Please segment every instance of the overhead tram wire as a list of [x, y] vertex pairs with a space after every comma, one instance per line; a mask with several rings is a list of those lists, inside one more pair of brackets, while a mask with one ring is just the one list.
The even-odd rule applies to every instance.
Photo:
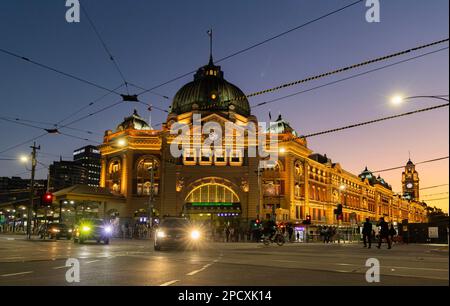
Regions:
[[[300, 83], [304, 83], [328, 76], [360, 67], [384, 60], [402, 55], [449, 41], [449, 38], [438, 41], [399, 52], [389, 55], [381, 57], [357, 64], [349, 66], [319, 75], [275, 87], [276, 90], [299, 84]], [[449, 47], [445, 47], [439, 49], [393, 63], [367, 71], [321, 85], [292, 94], [256, 104], [251, 107], [254, 108], [279, 101], [283, 99], [318, 89], [361, 76], [407, 62], [429, 55], [449, 49]], [[235, 99], [224, 101], [225, 102], [231, 102], [241, 100], [246, 98], [271, 92], [271, 89], [239, 97]], [[163, 124], [162, 122], [155, 125], [156, 126]]]
[[333, 133], [348, 129], [354, 128], [379, 122], [398, 118], [411, 115], [418, 113], [429, 111], [449, 106], [449, 103], [445, 103], [447, 104], [443, 104], [431, 107], [416, 110], [391, 116], [381, 118], [368, 121], [337, 128], [323, 131], [309, 134], [307, 135], [296, 137], [299, 138], [308, 138], [326, 134]]
[[[385, 60], [402, 55], [417, 51], [426, 48], [447, 42], [449, 41], [449, 38], [437, 41], [395, 53], [385, 56], [363, 62], [349, 66], [325, 73], [282, 85], [269, 89], [242, 96], [236, 99], [224, 102], [230, 102], [236, 100], [241, 100], [245, 98], [264, 94], [272, 92], [292, 86], [296, 85], [328, 76], [342, 72], [357, 68], [377, 62]], [[93, 113], [86, 115], [71, 122], [62, 127], [71, 125], [84, 119], [101, 112], [111, 108], [123, 102], [124, 101], [120, 101], [97, 111]], [[378, 119], [375, 121], [364, 124], [372, 123], [378, 121], [386, 120], [398, 117], [399, 115], [387, 118], [382, 120]], [[407, 113], [399, 116], [409, 115], [413, 113]], [[430, 109], [416, 111], [418, 112], [425, 111]], [[447, 104], [437, 107], [449, 106]], [[346, 127], [345, 128], [341, 128], [338, 130], [349, 128], [351, 127]], [[308, 137], [317, 136], [315, 135], [311, 135]]]
[[[112, 54], [112, 53], [106, 43], [89, 14], [87, 10], [85, 5], [81, 5], [82, 10], [86, 17], [91, 27], [95, 33], [100, 42], [108, 56], [109, 60], [113, 63], [113, 65], [123, 81], [126, 88], [127, 94], [130, 95], [129, 89], [128, 85], [132, 85], [125, 77], [123, 72], [118, 63], [116, 59]], [[148, 91], [148, 92], [161, 97], [165, 98], [169, 98], [165, 96], [155, 92], [151, 90]], [[139, 89], [147, 91], [147, 89], [143, 88], [139, 88]], [[139, 87], [135, 85], [134, 85], [133, 86], [137, 88]]]
[[441, 193], [436, 193], [432, 194], [422, 195], [420, 196], [421, 198], [431, 196], [441, 195], [445, 194], [449, 194], [449, 192], [439, 192]]
[[427, 199], [423, 200], [426, 202], [429, 201], [427, 202], [434, 201], [447, 200], [450, 198], [448, 197], [444, 197], [442, 198], [431, 199]]
[[110, 89], [107, 88], [103, 86], [93, 82], [63, 71], [41, 63], [33, 60], [27, 57], [22, 56], [16, 53], [0, 48], [0, 52], [33, 64], [45, 69], [48, 70], [52, 71], [67, 77], [92, 86], [103, 90], [112, 93], [116, 93], [114, 94], [120, 95], [120, 93], [114, 90]]
[[[428, 160], [415, 163], [415, 165], [423, 164], [428, 163], [439, 161], [447, 159], [449, 159], [449, 156], [444, 156], [446, 157], [442, 157]], [[404, 165], [402, 166], [394, 167], [386, 169], [374, 171], [372, 172], [377, 173], [392, 171], [393, 170], [404, 169]]]
[[7, 148], [1, 151], [0, 150], [0, 154], [7, 152], [21, 146], [29, 143], [45, 136], [49, 134], [46, 131], [46, 133], [36, 136], [30, 139], [20, 143]]
[[90, 139], [84, 138], [77, 136], [69, 134], [62, 132], [60, 132], [60, 134], [65, 136], [77, 139], [86, 141], [98, 144], [101, 144], [101, 142], [95, 141]]
[[[58, 129], [56, 124], [48, 123], [41, 122], [23, 119], [6, 117], [0, 117], [0, 120], [13, 123], [16, 124], [34, 128], [46, 130], [47, 132], [51, 134], [55, 134], [56, 133]], [[96, 133], [88, 130], [84, 130], [76, 128], [69, 127], [65, 127], [63, 128], [68, 129], [80, 132], [86, 133], [92, 135], [96, 134], [97, 135], [103, 136], [103, 134]], [[53, 127], [51, 128], [47, 128], [27, 123], [24, 123], [28, 121], [33, 122], [35, 122], [39, 124], [43, 124], [48, 125]]]
[[[229, 59], [233, 57], [244, 53], [250, 50], [260, 46], [290, 33], [300, 29], [321, 20], [331, 16], [351, 7], [363, 2], [363, 0], [358, 0], [340, 8], [329, 12], [316, 18], [295, 27], [287, 30], [271, 37], [240, 50], [219, 59], [214, 62], [218, 63]], [[176, 77], [164, 82], [149, 89], [142, 91], [137, 95], [141, 95], [148, 92], [166, 85], [191, 75], [197, 71], [195, 70], [189, 72]]]
[[[111, 94], [110, 92], [105, 94], [90, 102], [76, 111], [67, 116], [61, 120], [60, 120], [55, 124], [59, 125], [63, 122], [71, 118], [84, 110], [97, 103], [101, 100], [108, 96], [110, 94]], [[124, 82], [117, 87], [113, 90], [115, 91], [119, 89], [124, 86]]]
[[441, 187], [449, 186], [448, 182], [447, 184], [443, 184], [437, 185], [426, 187], [421, 188], [418, 190], [424, 190], [433, 189]]
[[[28, 124], [10, 120], [5, 119], [1, 117], [0, 116], [0, 120], [6, 121], [24, 126], [42, 130], [46, 131], [46, 134], [60, 134], [65, 136], [79, 139], [91, 142], [98, 143], [100, 143], [99, 142], [85, 138], [83, 138], [62, 132], [57, 129], [47, 129], [39, 126]], [[0, 152], [0, 153], [4, 153], [2, 152]]]
[[94, 23], [90, 17], [85, 6], [86, 5], [81, 5], [81, 8], [85, 15], [88, 21], [96, 35], [103, 47], [105, 51], [108, 55], [115, 68], [124, 82], [128, 95], [129, 95], [128, 83], [123, 73], [114, 57], [107, 46], [104, 40], [100, 34]]
[[96, 111], [83, 116], [76, 119], [72, 121], [61, 126], [60, 127], [60, 128], [64, 128], [68, 126], [70, 126], [83, 120], [99, 113], [110, 109], [120, 104], [124, 103], [123, 99], [119, 101], [104, 107]]
[[[329, 86], [345, 81], [366, 75], [375, 72], [388, 68], [404, 63], [424, 57], [436, 53], [444, 51], [449, 49], [449, 47], [445, 47], [443, 48], [429, 52], [413, 57], [393, 63], [386, 65], [373, 69], [360, 73], [347, 77], [321, 85], [304, 90], [287, 95], [270, 100], [258, 103], [251, 106], [253, 108], [261, 107], [262, 106], [273, 103], [295, 96], [309, 92]], [[440, 97], [446, 97], [446, 95], [440, 95]]]
[[384, 61], [420, 50], [441, 44], [448, 42], [449, 38], [436, 41], [415, 47], [383, 56], [364, 61], [359, 63], [343, 67], [327, 72], [291, 82], [279, 85], [275, 87], [259, 91], [232, 99], [223, 102], [243, 101], [242, 100], [261, 95], [274, 92], [290, 87], [316, 80], [352, 70], [358, 68], [375, 63]]

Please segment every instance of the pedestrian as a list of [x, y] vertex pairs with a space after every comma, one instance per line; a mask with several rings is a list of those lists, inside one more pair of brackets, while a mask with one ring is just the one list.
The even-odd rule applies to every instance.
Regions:
[[289, 225], [288, 229], [289, 241], [292, 242], [293, 238], [293, 234], [294, 230], [292, 226], [293, 225]]
[[363, 225], [363, 231], [362, 229], [364, 247], [367, 247], [367, 242], [369, 250], [371, 248], [372, 236], [372, 223], [371, 223], [369, 218], [366, 218], [366, 222]]
[[394, 241], [394, 239], [397, 234], [397, 233], [392, 223], [391, 223], [389, 231], [389, 236], [392, 244]]
[[300, 233], [298, 230], [296, 236], [297, 237], [297, 241], [300, 242]]
[[328, 228], [325, 226], [321, 228], [320, 231], [320, 236], [324, 237], [321, 239], [323, 239], [323, 243], [327, 243], [327, 234]]
[[391, 242], [389, 236], [389, 226], [387, 222], [386, 223], [383, 217], [381, 217], [377, 225], [378, 226], [380, 227], [379, 236], [379, 242], [377, 248], [380, 248], [382, 243], [383, 239], [387, 239], [386, 240], [388, 244], [388, 249], [391, 249]]

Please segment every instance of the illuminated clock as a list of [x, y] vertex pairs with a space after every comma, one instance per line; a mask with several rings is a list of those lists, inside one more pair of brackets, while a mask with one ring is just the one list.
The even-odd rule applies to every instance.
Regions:
[[412, 183], [408, 183], [407, 182], [406, 187], [409, 189], [413, 188], [413, 184]]

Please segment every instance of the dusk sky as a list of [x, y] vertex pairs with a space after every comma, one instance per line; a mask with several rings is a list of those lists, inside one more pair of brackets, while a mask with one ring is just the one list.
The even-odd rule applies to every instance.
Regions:
[[[209, 44], [206, 32], [211, 27], [214, 32], [214, 58], [218, 59], [313, 19], [352, 2], [348, 0], [296, 0], [274, 1], [260, 0], [128, 1], [84, 0], [87, 10], [128, 81], [148, 89], [208, 63]], [[447, 38], [449, 34], [449, 0], [381, 0], [381, 23], [368, 23], [365, 19], [366, 6], [362, 3], [220, 63], [226, 79], [239, 87], [246, 93], [250, 93], [412, 47]], [[449, 95], [449, 56], [448, 49], [415, 60], [289, 98], [251, 110], [262, 121], [267, 121], [269, 110], [274, 118], [280, 113], [302, 135], [444, 103], [434, 100], [418, 99], [396, 108], [389, 104], [391, 95]], [[83, 13], [80, 23], [66, 23], [64, 0], [1, 0], [0, 5], [0, 49], [5, 49], [112, 89], [123, 83]], [[351, 173], [358, 174], [367, 166], [373, 171], [407, 164], [409, 150], [413, 163], [449, 155], [449, 116], [448, 107], [432, 111], [309, 139], [308, 147], [329, 157]], [[56, 122], [106, 93], [99, 89], [0, 53], [1, 116], [44, 122]], [[79, 131], [65, 130], [69, 134], [101, 142], [103, 131], [114, 128], [135, 109], [146, 119], [150, 116], [144, 104], [123, 104], [79, 122], [71, 127], [95, 132], [91, 135]], [[251, 105], [317, 86], [444, 47], [449, 47], [447, 43], [416, 53], [250, 99]], [[37, 159], [48, 165], [60, 155], [71, 160], [72, 151], [89, 143], [61, 135], [48, 135], [37, 140], [41, 148]], [[41, 130], [0, 121], [0, 153], [8, 148], [40, 134]], [[449, 164], [447, 160], [417, 166], [421, 187], [449, 184]], [[17, 161], [0, 161], [0, 176], [29, 176], [24, 166]], [[172, 98], [181, 86], [193, 79], [192, 75], [154, 90]], [[401, 191], [401, 170], [380, 173], [395, 191]], [[109, 95], [72, 119], [92, 112], [120, 100], [117, 95]], [[171, 102], [148, 92], [140, 99], [167, 110]], [[0, 154], [1, 158], [16, 157], [30, 152], [29, 143]], [[427, 197], [445, 199], [428, 203], [448, 211], [448, 194]], [[167, 114], [153, 109], [152, 124], [163, 122]], [[426, 195], [448, 192], [448, 186], [421, 191]], [[38, 166], [37, 176], [45, 179], [47, 170]], [[131, 94], [142, 91], [131, 87]]]

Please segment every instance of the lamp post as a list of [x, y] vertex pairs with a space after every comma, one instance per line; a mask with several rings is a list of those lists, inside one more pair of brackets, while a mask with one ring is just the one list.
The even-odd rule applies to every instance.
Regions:
[[148, 170], [150, 171], [150, 190], [149, 195], [148, 214], [148, 220], [150, 227], [152, 227], [153, 211], [154, 191], [154, 178], [155, 164], [155, 160], [153, 157], [151, 164], [151, 165]]
[[36, 150], [40, 150], [40, 146], [36, 147], [36, 143], [34, 142], [32, 147], [31, 145], [32, 151], [31, 155], [32, 157], [31, 163], [32, 165], [31, 170], [30, 191], [30, 202], [28, 207], [27, 218], [27, 239], [31, 239], [31, 223], [33, 211], [34, 191], [34, 183], [36, 164], [37, 164], [36, 157]]
[[[342, 183], [341, 183], [339, 187], [339, 202], [344, 202], [346, 201], [341, 201], [342, 196], [342, 192], [346, 189], [346, 185]], [[341, 222], [339, 221], [342, 219], [340, 219], [337, 214], [337, 227], [338, 243], [340, 243], [340, 226]], [[345, 203], [340, 203], [343, 209], [343, 204]], [[342, 213], [343, 215], [343, 212]]]

